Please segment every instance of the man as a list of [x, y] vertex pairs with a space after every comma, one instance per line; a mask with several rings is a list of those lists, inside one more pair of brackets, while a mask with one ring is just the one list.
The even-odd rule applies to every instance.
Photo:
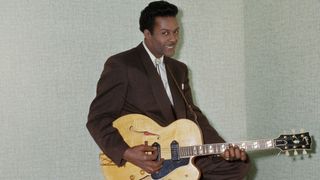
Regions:
[[[193, 103], [188, 80], [188, 71], [186, 65], [174, 59], [170, 58], [175, 52], [175, 48], [179, 38], [179, 26], [176, 17], [178, 10], [176, 6], [164, 1], [151, 2], [141, 13], [140, 20], [140, 29], [144, 36], [144, 41], [134, 48], [110, 57], [107, 61], [97, 86], [97, 94], [90, 107], [87, 126], [91, 134], [104, 153], [115, 163], [119, 166], [123, 165], [128, 161], [149, 173], [157, 172], [161, 167], [164, 160], [156, 161], [157, 155], [156, 148], [146, 145], [138, 145], [133, 147], [129, 147], [117, 130], [112, 125], [114, 120], [126, 114], [138, 113], [148, 116], [162, 126], [166, 126], [178, 119], [185, 118], [194, 120], [199, 126], [203, 134], [204, 143], [220, 143], [224, 141], [210, 124], [207, 119]], [[220, 157], [206, 156], [196, 158], [195, 163], [201, 172], [203, 179], [243, 179], [249, 168], [249, 164], [247, 156], [245, 152], [237, 147], [230, 146]]]

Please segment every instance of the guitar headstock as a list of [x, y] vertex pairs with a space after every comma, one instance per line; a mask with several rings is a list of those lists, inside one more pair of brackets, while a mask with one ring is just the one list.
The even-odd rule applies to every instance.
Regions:
[[279, 148], [280, 150], [288, 152], [288, 151], [293, 150], [295, 151], [295, 156], [297, 153], [296, 149], [297, 150], [303, 150], [304, 154], [307, 152], [304, 150], [308, 150], [311, 149], [311, 145], [312, 141], [308, 131], [303, 133], [293, 134], [284, 134], [275, 139], [274, 140], [275, 147]]

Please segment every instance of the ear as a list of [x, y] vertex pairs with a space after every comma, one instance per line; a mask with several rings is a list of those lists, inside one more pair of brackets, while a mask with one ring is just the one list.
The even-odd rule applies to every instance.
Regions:
[[146, 39], [150, 39], [152, 35], [151, 36], [151, 32], [147, 29], [146, 28], [143, 32], [144, 36]]

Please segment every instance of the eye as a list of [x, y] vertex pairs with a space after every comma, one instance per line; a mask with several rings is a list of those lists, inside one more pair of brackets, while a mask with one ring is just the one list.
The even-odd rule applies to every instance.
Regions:
[[174, 34], [179, 34], [179, 30], [175, 30], [177, 31], [174, 31]]
[[169, 32], [168, 31], [164, 31], [163, 30], [162, 35], [167, 36], [169, 35]]

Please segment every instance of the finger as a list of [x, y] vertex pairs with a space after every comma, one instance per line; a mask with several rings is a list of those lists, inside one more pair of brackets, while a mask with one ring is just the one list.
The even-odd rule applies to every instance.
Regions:
[[158, 152], [156, 151], [155, 151], [151, 153], [146, 152], [145, 151], [143, 160], [150, 161], [152, 161], [157, 160], [158, 156]]
[[224, 151], [223, 158], [226, 160], [230, 160], [230, 154], [229, 149], [227, 149]]
[[147, 146], [142, 144], [143, 145], [138, 145], [131, 148], [137, 151], [144, 151], [144, 148], [145, 150]]
[[233, 146], [231, 145], [229, 145], [229, 153], [230, 155], [229, 156], [230, 160], [234, 160], [235, 158], [235, 151]]
[[156, 173], [158, 171], [162, 168], [164, 160], [163, 158], [159, 161], [152, 161], [156, 163], [153, 165], [155, 165], [153, 169]]
[[235, 159], [237, 160], [241, 158], [241, 149], [240, 151], [239, 147], [235, 146], [234, 153], [235, 151]]
[[152, 173], [159, 171], [162, 167], [163, 161], [163, 159], [159, 161], [147, 161], [144, 163], [146, 166], [146, 168], [145, 168], [147, 172], [151, 174]]
[[157, 151], [157, 148], [152, 146], [143, 145], [142, 150], [146, 152], [153, 152]]
[[152, 161], [156, 159], [156, 156], [155, 156], [151, 154], [144, 154], [143, 156], [143, 160], [146, 161]]
[[242, 161], [246, 161], [247, 159], [247, 155], [245, 151], [243, 150], [245, 149], [241, 149], [240, 156], [242, 157], [240, 158]]
[[152, 168], [147, 168], [143, 169], [148, 173], [150, 174], [154, 173], [152, 171]]

